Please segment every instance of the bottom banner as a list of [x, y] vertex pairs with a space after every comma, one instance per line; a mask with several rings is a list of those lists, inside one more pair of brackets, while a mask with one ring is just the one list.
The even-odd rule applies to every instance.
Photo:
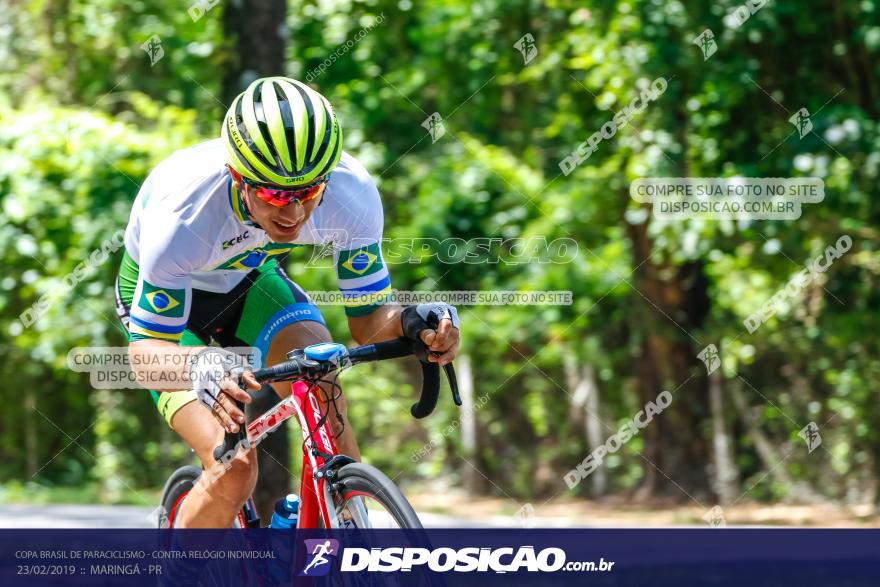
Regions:
[[349, 585], [548, 585], [667, 585], [759, 586], [880, 585], [880, 530], [723, 529], [544, 529], [287, 531], [268, 529], [244, 530], [0, 530], [0, 584], [4, 587], [33, 586], [101, 586]]

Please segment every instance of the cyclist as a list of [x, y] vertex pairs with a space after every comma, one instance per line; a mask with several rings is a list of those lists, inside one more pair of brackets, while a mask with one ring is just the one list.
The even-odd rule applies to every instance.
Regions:
[[[237, 355], [218, 347], [246, 346], [256, 348], [262, 365], [282, 362], [288, 350], [332, 340], [320, 312], [306, 293], [285, 274], [277, 257], [300, 245], [332, 245], [337, 276], [352, 337], [359, 345], [404, 336], [424, 342], [431, 351], [430, 359], [442, 365], [453, 360], [460, 344], [456, 308], [440, 303], [401, 308], [393, 300], [389, 274], [380, 250], [383, 222], [382, 204], [375, 183], [361, 164], [342, 149], [342, 131], [331, 105], [320, 93], [295, 80], [283, 77], [257, 79], [233, 101], [222, 124], [221, 137], [172, 154], [150, 173], [136, 197], [125, 234], [125, 252], [116, 284], [117, 311], [128, 332], [130, 364], [139, 380], [148, 382], [157, 408], [167, 422], [196, 453], [205, 468], [215, 465], [212, 452], [227, 431], [236, 432], [245, 418], [232, 399], [249, 404], [250, 396], [235, 383], [241, 372], [247, 389], [260, 389]], [[254, 450], [240, 453], [221, 476], [202, 476], [202, 491], [190, 491], [177, 517], [179, 527], [227, 527], [254, 489], [257, 473]], [[344, 397], [330, 403], [325, 388], [324, 397], [340, 451], [359, 460], [358, 444], [347, 419]], [[272, 386], [281, 397], [289, 394], [289, 383]], [[431, 314], [440, 321], [436, 330], [427, 326]]]

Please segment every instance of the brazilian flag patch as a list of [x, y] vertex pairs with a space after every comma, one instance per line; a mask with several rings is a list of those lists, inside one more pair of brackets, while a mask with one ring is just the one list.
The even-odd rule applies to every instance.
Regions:
[[379, 246], [378, 242], [358, 249], [340, 252], [337, 268], [338, 276], [341, 279], [350, 279], [364, 276], [372, 274], [382, 269], [383, 265], [380, 257]]
[[143, 284], [143, 290], [138, 302], [138, 306], [142, 309], [154, 314], [172, 317], [183, 317], [185, 297], [185, 290], [181, 289], [160, 288], [152, 285], [145, 281]]

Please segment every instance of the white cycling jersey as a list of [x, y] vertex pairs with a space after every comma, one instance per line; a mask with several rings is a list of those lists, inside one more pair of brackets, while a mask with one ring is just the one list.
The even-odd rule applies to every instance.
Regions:
[[125, 250], [137, 266], [137, 284], [130, 312], [130, 331], [135, 335], [179, 341], [189, 314], [193, 288], [218, 293], [228, 292], [238, 285], [247, 273], [278, 256], [300, 245], [323, 245], [328, 254], [331, 247], [339, 286], [346, 301], [346, 313], [351, 316], [368, 314], [391, 297], [390, 278], [380, 251], [383, 223], [382, 204], [374, 181], [358, 161], [345, 151], [331, 175], [321, 201], [293, 243], [273, 243], [266, 233], [249, 222], [236, 190], [231, 190], [231, 179], [226, 164], [227, 155], [222, 141], [218, 138], [175, 153], [158, 165], [149, 175], [137, 195], [125, 234]]

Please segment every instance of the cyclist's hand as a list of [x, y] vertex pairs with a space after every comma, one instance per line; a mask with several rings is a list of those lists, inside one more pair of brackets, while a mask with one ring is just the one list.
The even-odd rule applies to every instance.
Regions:
[[458, 315], [455, 307], [438, 301], [438, 303], [422, 304], [405, 308], [401, 315], [404, 334], [409, 338], [415, 340], [420, 340], [429, 348], [428, 360], [443, 365], [451, 363], [457, 354], [460, 341], [460, 335]]
[[193, 389], [202, 405], [209, 409], [221, 425], [229, 432], [236, 432], [245, 420], [244, 412], [236, 405], [235, 400], [245, 404], [250, 403], [251, 399], [249, 394], [238, 386], [238, 380], [240, 376], [247, 387], [255, 390], [260, 388], [246, 364], [235, 354], [219, 348], [206, 348], [191, 358], [190, 375], [193, 385]]
[[[250, 403], [252, 399], [249, 393], [237, 385], [237, 376], [221, 379], [220, 386], [220, 392], [217, 398], [217, 403], [211, 412], [225, 430], [233, 433], [239, 431], [239, 425], [245, 423], [245, 416], [242, 410], [238, 408], [234, 400], [235, 398], [245, 404]], [[247, 370], [240, 374], [245, 388], [255, 391], [260, 389], [261, 385], [256, 381], [251, 371]]]
[[420, 338], [428, 347], [430, 351], [428, 358], [429, 361], [438, 363], [442, 366], [452, 362], [456, 356], [458, 351], [460, 340], [460, 331], [457, 326], [453, 326], [453, 322], [451, 318], [444, 318], [440, 320], [437, 330], [427, 329], [423, 330], [420, 334]]

